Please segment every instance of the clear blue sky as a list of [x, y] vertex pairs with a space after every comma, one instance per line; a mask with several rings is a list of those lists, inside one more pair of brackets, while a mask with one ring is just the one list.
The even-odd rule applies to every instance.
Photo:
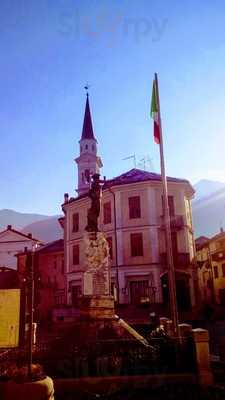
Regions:
[[88, 1], [62, 0], [2, 0], [0, 11], [0, 51], [1, 55], [0, 70], [0, 147], [1, 151], [0, 164], [0, 208], [12, 208], [18, 211], [51, 214], [59, 213], [65, 191], [72, 196], [77, 183], [77, 171], [73, 160], [78, 154], [78, 143], [81, 133], [85, 101], [84, 85], [87, 81], [91, 84], [90, 98], [95, 134], [99, 143], [99, 151], [104, 163], [103, 174], [109, 178], [133, 167], [132, 160], [122, 161], [125, 157], [135, 153], [138, 161], [149, 154], [155, 171], [159, 171], [159, 148], [153, 141], [152, 122], [149, 117], [150, 101], [153, 75], [156, 70], [159, 74], [160, 92], [167, 171], [168, 175], [187, 178], [194, 183], [202, 178], [224, 181], [225, 161], [224, 153], [225, 143], [225, 121], [224, 117], [225, 97], [225, 28], [224, 21], [225, 5], [223, 1], [185, 2], [169, 1], [92, 0]]

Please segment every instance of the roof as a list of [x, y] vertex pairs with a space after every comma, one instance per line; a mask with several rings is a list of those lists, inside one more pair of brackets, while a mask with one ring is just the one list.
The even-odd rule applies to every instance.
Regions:
[[215, 235], [211, 238], [210, 237], [210, 241], [212, 241], [220, 239], [224, 239], [225, 237], [225, 232], [223, 231]]
[[87, 93], [86, 105], [85, 109], [85, 113], [84, 117], [83, 126], [81, 140], [86, 139], [95, 139], [93, 130], [91, 114], [90, 110], [89, 101], [89, 97]]
[[195, 241], [196, 245], [196, 249], [199, 250], [203, 248], [208, 246], [209, 243], [222, 239], [225, 239], [225, 232], [223, 231], [215, 235], [210, 238], [203, 236], [198, 237]]
[[45, 245], [41, 247], [36, 250], [36, 253], [41, 254], [51, 253], [54, 252], [60, 252], [64, 251], [64, 240], [62, 239], [61, 239], [48, 243]]
[[[139, 182], [152, 181], [161, 181], [161, 174], [145, 171], [138, 169], [134, 168], [110, 180], [107, 180], [103, 187], [103, 189], [113, 186], [128, 184]], [[167, 177], [167, 181], [170, 182], [182, 183], [186, 183], [190, 184], [188, 180], [171, 177]]]
[[29, 240], [38, 242], [42, 243], [41, 242], [40, 240], [35, 238], [30, 234], [26, 234], [12, 228], [10, 224], [9, 226], [8, 224], [7, 229], [6, 229], [0, 232], [0, 235], [8, 231], [8, 232], [12, 232], [17, 234], [28, 239]]
[[[124, 185], [129, 184], [143, 182], [153, 181], [158, 182], [156, 181], [161, 182], [161, 174], [145, 171], [138, 169], [134, 168], [120, 175], [109, 180], [105, 180], [105, 182], [103, 185], [103, 190], [109, 189], [110, 188], [114, 186]], [[167, 177], [167, 181], [169, 182], [180, 183], [189, 184], [192, 189], [194, 194], [194, 190], [188, 180], [177, 178], [171, 177]], [[69, 203], [88, 197], [88, 192], [85, 193], [75, 198], [71, 197], [68, 202]]]
[[196, 249], [199, 250], [207, 245], [210, 239], [208, 237], [204, 236], [201, 236], [195, 239], [195, 241]]

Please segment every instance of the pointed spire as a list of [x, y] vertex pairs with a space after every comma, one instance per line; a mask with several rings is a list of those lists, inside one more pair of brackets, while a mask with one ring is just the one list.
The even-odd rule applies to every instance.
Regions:
[[84, 119], [83, 124], [82, 135], [81, 140], [86, 139], [95, 139], [93, 130], [91, 114], [90, 110], [89, 101], [89, 95], [87, 91], [87, 96], [86, 103]]

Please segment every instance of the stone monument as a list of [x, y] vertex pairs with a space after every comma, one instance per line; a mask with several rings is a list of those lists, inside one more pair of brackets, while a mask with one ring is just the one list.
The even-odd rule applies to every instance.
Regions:
[[81, 299], [81, 315], [93, 318], [112, 318], [114, 315], [114, 299], [110, 294], [110, 265], [109, 248], [108, 243], [103, 232], [99, 232], [98, 221], [100, 212], [101, 198], [101, 184], [105, 181], [101, 181], [99, 173], [92, 176], [91, 187], [88, 194], [91, 200], [91, 206], [88, 211], [86, 231], [84, 235], [85, 253], [85, 270], [83, 280], [83, 295]]
[[91, 187], [88, 194], [91, 200], [91, 206], [88, 211], [86, 231], [83, 238], [85, 247], [85, 270], [83, 278], [83, 295], [80, 299], [80, 318], [75, 330], [78, 338], [77, 342], [86, 344], [98, 340], [114, 340], [122, 338], [134, 338], [146, 346], [148, 345], [144, 338], [139, 334], [124, 321], [115, 315], [114, 302], [114, 298], [110, 292], [111, 283], [110, 280], [110, 266], [109, 247], [104, 233], [99, 230], [98, 223], [98, 219], [100, 214], [101, 204], [101, 184], [105, 181], [101, 181], [99, 173], [92, 176]]

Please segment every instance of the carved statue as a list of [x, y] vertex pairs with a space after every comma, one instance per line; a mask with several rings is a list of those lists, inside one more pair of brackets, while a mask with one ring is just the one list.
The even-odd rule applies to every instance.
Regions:
[[100, 208], [101, 188], [100, 183], [102, 183], [103, 182], [99, 179], [100, 175], [96, 173], [92, 176], [92, 180], [91, 187], [88, 194], [91, 200], [91, 206], [89, 210], [88, 209], [87, 221], [87, 225], [85, 229], [85, 230], [89, 232], [98, 232], [98, 219], [100, 212]]

